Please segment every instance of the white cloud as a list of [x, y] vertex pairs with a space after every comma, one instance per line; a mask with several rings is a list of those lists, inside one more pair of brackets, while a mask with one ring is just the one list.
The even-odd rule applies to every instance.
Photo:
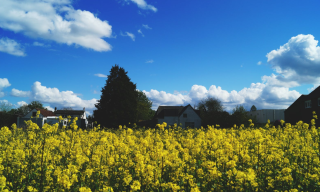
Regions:
[[147, 25], [142, 24], [143, 27], [147, 29], [153, 29]]
[[318, 74], [320, 73], [320, 48], [318, 45], [318, 41], [314, 39], [314, 35], [305, 35], [301, 34], [291, 38], [287, 43], [286, 43], [277, 50], [273, 50], [266, 55], [268, 62], [276, 72], [280, 74], [280, 75], [276, 77], [276, 80], [285, 84], [290, 87], [293, 86], [297, 86], [303, 84], [316, 84], [320, 83], [320, 78]]
[[[0, 52], [4, 52], [12, 55], [19, 56], [26, 56], [23, 49], [22, 50], [21, 45], [14, 40], [4, 37], [0, 39]], [[0, 17], [0, 21], [1, 23], [1, 19]], [[0, 9], [1, 11], [1, 7]], [[1, 28], [1, 24], [0, 26]]]
[[131, 33], [127, 32], [126, 31], [126, 36], [129, 36], [134, 42], [135, 40], [135, 35]]
[[45, 106], [43, 107], [50, 111], [54, 112], [54, 108], [53, 108], [50, 106]]
[[33, 45], [33, 46], [44, 47], [50, 47], [50, 45], [46, 45], [42, 43], [38, 42], [34, 42]]
[[180, 94], [175, 94], [167, 93], [163, 91], [159, 91], [151, 89], [150, 93], [144, 90], [143, 91], [146, 95], [153, 103], [154, 107], [165, 104], [168, 105], [182, 105], [190, 101], [190, 98], [187, 96]]
[[4, 92], [2, 92], [3, 89], [7, 87], [11, 86], [11, 85], [8, 80], [7, 78], [0, 78], [0, 98], [5, 96]]
[[260, 61], [256, 64], [261, 65], [263, 63]]
[[30, 96], [30, 100], [36, 100], [41, 102], [50, 104], [50, 107], [55, 107], [59, 108], [66, 107], [71, 107], [75, 109], [83, 109], [84, 106], [87, 110], [91, 110], [95, 109], [94, 103], [95, 104], [97, 103], [97, 99], [85, 100], [83, 100], [77, 96], [74, 92], [70, 91], [60, 91], [56, 88], [48, 88], [44, 86], [42, 86], [40, 82], [39, 83], [38, 81], [33, 84], [32, 89]]
[[94, 74], [95, 76], [102, 77], [108, 77], [108, 76], [103, 74], [97, 73], [99, 74]]
[[146, 61], [146, 63], [153, 63], [154, 62], [151, 58], [151, 60]]
[[99, 92], [95, 90], [92, 92], [95, 94], [99, 94]]
[[11, 96], [18, 97], [29, 97], [30, 95], [30, 91], [21, 91], [17, 89], [13, 88], [11, 92]]
[[149, 5], [147, 4], [145, 0], [130, 0], [133, 2], [137, 4], [139, 8], [147, 10], [153, 10], [151, 11], [157, 12], [157, 8], [153, 7], [155, 6]]
[[202, 100], [208, 97], [212, 97], [220, 100], [226, 111], [231, 112], [233, 108], [237, 105], [243, 105], [248, 111], [253, 104], [258, 108], [262, 109], [266, 109], [270, 108], [275, 109], [285, 109], [293, 103], [301, 94], [294, 90], [289, 92], [289, 88], [285, 87], [279, 87], [270, 85], [267, 81], [267, 83], [252, 83], [249, 88], [244, 88], [238, 92], [234, 90], [229, 92], [223, 89], [219, 86], [211, 85], [208, 90], [206, 87], [199, 85], [193, 85], [190, 90], [187, 94], [183, 94], [176, 92], [173, 94], [162, 91], [153, 90], [152, 88], [150, 92], [143, 90], [146, 95], [153, 103], [153, 109], [157, 109], [158, 105], [184, 105], [191, 104], [192, 106], [198, 104]]
[[73, 45], [73, 44], [98, 51], [111, 51], [111, 45], [102, 39], [106, 37], [111, 37], [112, 29], [111, 25], [109, 25], [107, 21], [103, 21], [96, 17], [90, 11], [75, 10], [71, 5], [71, 1], [67, 0], [30, 0], [26, 1], [14, 0], [1, 0], [0, 13], [0, 28], [12, 31], [16, 33], [21, 33], [32, 38], [38, 38], [55, 41], [55, 42], [69, 45]]
[[24, 101], [19, 101], [21, 102], [17, 102], [16, 107], [19, 108], [19, 107], [24, 105], [28, 105], [29, 104]]
[[144, 35], [141, 30], [140, 28], [138, 31], [138, 33], [140, 33], [144, 38]]

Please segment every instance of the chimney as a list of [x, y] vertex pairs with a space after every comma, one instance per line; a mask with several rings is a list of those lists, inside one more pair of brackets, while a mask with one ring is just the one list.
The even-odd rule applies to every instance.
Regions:
[[57, 109], [55, 106], [55, 111], [56, 113]]

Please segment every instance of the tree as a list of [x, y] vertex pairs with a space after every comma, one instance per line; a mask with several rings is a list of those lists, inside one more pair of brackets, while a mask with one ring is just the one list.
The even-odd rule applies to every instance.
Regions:
[[13, 107], [13, 105], [7, 101], [6, 100], [4, 101], [0, 101], [0, 111], [5, 112], [9, 112]]
[[223, 105], [222, 105], [220, 100], [219, 100], [215, 98], [209, 97], [205, 99], [200, 101], [198, 104], [198, 108], [200, 111], [207, 112], [220, 112], [224, 111], [224, 109]]
[[150, 108], [152, 107], [152, 103], [147, 97], [144, 92], [138, 90], [137, 93], [138, 94], [137, 101], [137, 117], [136, 122], [138, 122], [140, 120], [149, 120], [153, 118], [154, 114], [152, 111], [154, 111]]
[[130, 121], [130, 123], [134, 123], [137, 118], [137, 100], [138, 95], [136, 89], [136, 84], [133, 84], [125, 71], [122, 67], [116, 65], [111, 68], [105, 87], [102, 88], [101, 92], [102, 92], [100, 100], [95, 104], [96, 110], [94, 110], [94, 117], [97, 122], [103, 127], [112, 128], [118, 128], [119, 125], [128, 125]]
[[258, 109], [254, 106], [256, 105], [252, 105], [252, 108], [251, 106], [250, 112], [255, 111]]
[[44, 109], [43, 104], [39, 101], [33, 101], [29, 104], [28, 105], [28, 109], [29, 107], [30, 111], [34, 109]]
[[200, 111], [200, 115], [202, 122], [202, 126], [207, 127], [207, 125], [214, 125], [219, 124], [221, 127], [229, 125], [228, 123], [229, 115], [224, 109], [223, 105], [222, 105], [220, 100], [219, 100], [215, 98], [209, 97], [205, 99], [200, 101], [197, 105], [197, 107]]
[[249, 121], [248, 120], [250, 119], [248, 115], [246, 110], [245, 109], [242, 105], [237, 106], [233, 109], [232, 116], [232, 120], [233, 120], [232, 122], [238, 126], [241, 126], [239, 125], [243, 124], [247, 127], [249, 125]]

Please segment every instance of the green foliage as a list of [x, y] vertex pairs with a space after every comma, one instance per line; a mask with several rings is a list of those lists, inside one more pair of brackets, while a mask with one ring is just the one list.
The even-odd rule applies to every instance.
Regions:
[[243, 106], [241, 105], [237, 105], [233, 110], [232, 117], [233, 123], [239, 126], [242, 124], [246, 125], [244, 126], [249, 126], [249, 122], [248, 121], [250, 118], [247, 113], [247, 112]]
[[137, 100], [138, 95], [136, 89], [136, 84], [132, 83], [125, 70], [117, 65], [116, 65], [111, 68], [105, 87], [102, 88], [101, 98], [95, 106], [98, 110], [94, 110], [94, 117], [97, 122], [103, 127], [112, 128], [118, 128], [119, 125], [128, 125], [130, 121], [130, 123], [134, 123], [137, 117]]
[[143, 92], [138, 90], [137, 93], [138, 94], [137, 101], [137, 117], [136, 122], [138, 122], [140, 120], [149, 120], [153, 118], [154, 114], [152, 108], [151, 110], [152, 104], [152, 103]]
[[258, 109], [254, 106], [256, 105], [253, 105], [250, 110], [250, 112], [255, 111]]
[[222, 105], [220, 100], [219, 100], [215, 98], [209, 97], [205, 99], [200, 101], [197, 106], [198, 106], [198, 109], [203, 112], [220, 112], [224, 111], [224, 109], [223, 105]]
[[220, 100], [219, 100], [215, 98], [209, 97], [199, 102], [197, 106], [200, 111], [201, 123], [203, 127], [207, 127], [207, 125], [214, 125], [219, 124], [221, 128], [222, 126], [227, 127], [231, 126], [230, 121], [229, 123], [230, 117], [230, 116], [228, 112], [224, 111], [224, 108]]
[[30, 110], [31, 111], [34, 109], [44, 109], [43, 104], [39, 101], [32, 101], [29, 105], [28, 103], [28, 107]]
[[16, 109], [11, 109], [8, 113], [12, 115], [18, 115], [23, 116], [27, 114], [27, 113], [31, 111], [27, 104], [23, 105]]
[[3, 101], [0, 101], [0, 111], [5, 112], [6, 112], [10, 111], [13, 107], [13, 105], [11, 103]]
[[14, 123], [17, 123], [17, 115], [13, 115], [8, 113], [2, 112], [0, 114], [0, 127], [5, 127], [3, 126], [12, 127], [10, 126]]

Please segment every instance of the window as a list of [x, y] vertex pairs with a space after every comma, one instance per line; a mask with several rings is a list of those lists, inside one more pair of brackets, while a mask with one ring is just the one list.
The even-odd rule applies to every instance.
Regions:
[[187, 118], [187, 114], [183, 114], [183, 117], [186, 118]]
[[32, 115], [34, 117], [36, 117], [36, 112], [33, 112]]
[[311, 108], [311, 100], [307, 100], [309, 101], [305, 101], [305, 108]]
[[194, 128], [194, 122], [185, 122], [185, 128], [190, 127], [190, 128]]

